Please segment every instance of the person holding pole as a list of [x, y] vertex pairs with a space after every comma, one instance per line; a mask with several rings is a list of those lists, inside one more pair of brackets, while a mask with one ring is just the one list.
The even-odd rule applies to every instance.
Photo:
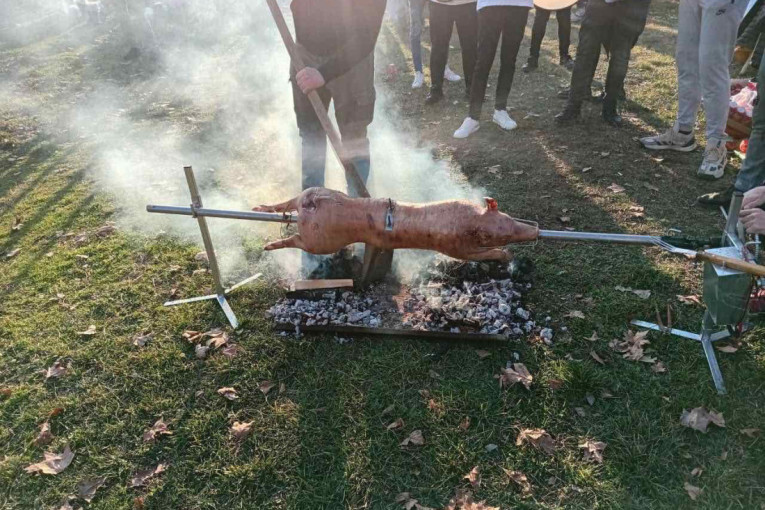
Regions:
[[[307, 66], [296, 73], [293, 67], [291, 74], [294, 108], [302, 146], [302, 189], [324, 185], [326, 150], [326, 134], [307, 96], [311, 91], [316, 91], [321, 99], [325, 109], [334, 101], [335, 115], [346, 155], [363, 182], [367, 181], [370, 170], [370, 155], [367, 128], [373, 119], [375, 99], [374, 74], [374, 50], [385, 10], [387, 0], [292, 0], [290, 7], [293, 15], [297, 49]], [[350, 179], [347, 192], [352, 196], [358, 196], [359, 191]]]

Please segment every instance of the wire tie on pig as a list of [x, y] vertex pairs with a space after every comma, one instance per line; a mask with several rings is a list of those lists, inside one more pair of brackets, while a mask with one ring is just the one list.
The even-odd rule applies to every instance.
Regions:
[[388, 208], [386, 212], [385, 221], [385, 231], [393, 231], [393, 212], [395, 208], [391, 198], [387, 200], [389, 201]]

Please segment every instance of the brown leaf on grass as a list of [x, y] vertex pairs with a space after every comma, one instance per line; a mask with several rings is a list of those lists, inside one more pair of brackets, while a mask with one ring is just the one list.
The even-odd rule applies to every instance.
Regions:
[[105, 484], [106, 479], [104, 476], [91, 479], [84, 479], [77, 484], [78, 496], [86, 501], [86, 502], [91, 503], [95, 496], [96, 491]]
[[107, 237], [114, 233], [116, 230], [116, 225], [112, 222], [108, 222], [96, 230], [95, 235], [102, 238]]
[[463, 479], [467, 479], [470, 483], [473, 488], [476, 489], [480, 487], [481, 481], [480, 471], [478, 466], [475, 466], [467, 475], [463, 476]]
[[161, 435], [172, 435], [173, 433], [168, 429], [167, 425], [163, 420], [163, 418], [158, 419], [152, 427], [144, 432], [143, 437], [143, 442], [153, 442]]
[[46, 420], [41, 426], [40, 431], [34, 442], [35, 446], [43, 446], [48, 444], [52, 441], [53, 437], [51, 430], [50, 424]]
[[134, 474], [131, 480], [131, 487], [140, 487], [145, 485], [149, 480], [155, 476], [160, 474], [165, 471], [167, 466], [161, 463], [154, 468], [139, 471]]
[[278, 393], [279, 395], [284, 394], [286, 391], [286, 384], [282, 382], [279, 384]]
[[197, 359], [205, 359], [210, 348], [206, 346], [201, 344], [197, 344], [196, 346], [195, 344], [195, 355]]
[[615, 290], [623, 292], [628, 292], [632, 293], [636, 295], [642, 299], [648, 299], [651, 295], [651, 290], [647, 290], [633, 289], [629, 287], [617, 286], [616, 285]]
[[411, 497], [410, 492], [402, 492], [396, 496], [395, 502], [402, 505], [405, 510], [410, 510], [418, 506], [418, 500]]
[[430, 393], [429, 390], [425, 389], [418, 390], [418, 392], [423, 398], [428, 398], [430, 397]]
[[655, 186], [648, 183], [643, 183], [643, 186], [647, 189], [652, 191], [659, 192], [660, 190], [659, 188]]
[[59, 454], [49, 452], [45, 452], [43, 461], [28, 466], [24, 469], [28, 473], [35, 473], [55, 475], [60, 473], [68, 467], [73, 460], [74, 454], [67, 445], [63, 452]]
[[719, 351], [725, 353], [734, 353], [738, 351], [738, 347], [734, 345], [730, 344], [726, 345], [716, 345], [715, 348]]
[[240, 349], [238, 345], [233, 343], [228, 343], [221, 351], [223, 355], [230, 359], [238, 355]]
[[475, 350], [476, 353], [480, 359], [483, 359], [491, 355], [491, 352], [484, 350]]
[[91, 324], [88, 328], [84, 331], [77, 332], [78, 335], [83, 336], [92, 336], [96, 334], [97, 330], [96, 326]]
[[690, 498], [694, 501], [703, 493], [703, 489], [692, 485], [687, 482], [684, 483], [684, 488], [688, 494]]
[[627, 190], [623, 187], [615, 183], [612, 183], [611, 185], [607, 187], [608, 190], [614, 193], [621, 193]]
[[695, 467], [691, 472], [691, 476], [697, 477], [701, 475], [703, 473], [703, 469], [700, 467]]
[[232, 401], [239, 398], [239, 397], [236, 391], [233, 387], [224, 387], [217, 390], [217, 393], [227, 399]]
[[555, 444], [553, 438], [543, 429], [523, 429], [519, 434], [516, 440], [516, 446], [520, 446], [525, 442], [527, 442], [536, 448], [542, 450], [551, 456], [555, 451]]
[[760, 434], [761, 430], [762, 429], [756, 428], [747, 428], [743, 429], [740, 429], [740, 433], [747, 436], [751, 438], [754, 438]]
[[196, 253], [194, 257], [194, 260], [198, 262], [206, 263], [210, 262], [207, 254], [204, 250], [200, 252]]
[[396, 405], [392, 404], [391, 405], [387, 407], [382, 411], [381, 416], [384, 416], [393, 412], [395, 406]]
[[603, 463], [603, 452], [607, 445], [605, 442], [587, 440], [583, 443], [579, 445], [579, 449], [584, 449], [584, 461], [593, 461], [597, 463]]
[[500, 510], [500, 508], [487, 505], [484, 501], [477, 502], [473, 500], [473, 494], [468, 490], [458, 489], [456, 495], [452, 497], [443, 510]]
[[6, 253], [6, 258], [8, 259], [12, 258], [16, 256], [20, 253], [21, 250], [17, 248]]
[[523, 363], [515, 363], [512, 368], [502, 368], [500, 376], [494, 376], [499, 379], [500, 387], [511, 386], [519, 382], [528, 390], [532, 384], [533, 378]]
[[519, 471], [515, 471], [504, 469], [505, 472], [511, 480], [520, 487], [522, 497], [527, 497], [531, 495], [531, 485], [527, 478], [525, 474]]
[[558, 219], [560, 222], [565, 224], [570, 222], [571, 218], [568, 216], [560, 216]]
[[586, 339], [587, 340], [591, 342], [595, 342], [599, 339], [596, 331], [593, 331], [592, 336]]
[[211, 337], [206, 344], [209, 347], [215, 349], [219, 348], [227, 344], [229, 339], [228, 334], [221, 329], [217, 328], [216, 329], [203, 333], [203, 337]]
[[66, 374], [69, 368], [69, 367], [64, 365], [61, 361], [56, 361], [53, 365], [46, 370], [45, 373], [46, 380], [52, 378], [57, 378], [62, 376]]
[[10, 398], [13, 392], [10, 388], [4, 388], [0, 389], [0, 396], [4, 397], [5, 398]]
[[11, 231], [18, 231], [22, 228], [23, 224], [21, 220], [21, 217], [17, 216], [15, 216], [11, 227]]
[[230, 431], [234, 440], [240, 442], [244, 440], [251, 432], [253, 427], [254, 421], [248, 422], [241, 422], [235, 421], [231, 427]]
[[145, 497], [143, 496], [139, 496], [133, 499], [133, 509], [136, 510], [143, 510], [145, 507]]
[[198, 331], [191, 330], [187, 330], [182, 333], [182, 337], [192, 344], [194, 344], [198, 342], [202, 339], [203, 333]]
[[590, 406], [593, 406], [595, 402], [595, 398], [594, 395], [590, 394], [585, 395], [585, 399]]
[[667, 369], [663, 362], [659, 361], [657, 362], [651, 366], [651, 370], [656, 373], [663, 373], [667, 372]]
[[706, 434], [708, 425], [712, 423], [720, 427], [725, 427], [725, 422], [722, 413], [711, 412], [701, 407], [697, 407], [690, 411], [684, 410], [679, 421], [683, 426], [688, 427]]
[[60, 506], [54, 508], [54, 510], [74, 510], [74, 509], [71, 504], [71, 500], [75, 500], [75, 496], [69, 495], [64, 499], [60, 505]]
[[153, 340], [154, 334], [150, 333], [145, 335], [139, 334], [133, 337], [132, 345], [139, 347], [145, 347], [149, 341]]
[[636, 333], [628, 329], [624, 334], [623, 341], [620, 341], [615, 339], [610, 342], [609, 345], [614, 351], [621, 353], [625, 359], [632, 361], [642, 361], [644, 354], [643, 347], [651, 342], [646, 339], [648, 331], [643, 331]]
[[260, 390], [261, 391], [263, 395], [266, 395], [277, 385], [269, 380], [265, 380], [258, 384], [259, 391]]
[[469, 419], [471, 418], [466, 416], [460, 423], [458, 427], [463, 432], [467, 431], [470, 426], [471, 420]]
[[574, 410], [580, 417], [584, 417], [586, 416], [586, 412], [584, 408], [580, 407], [575, 407]]
[[692, 295], [676, 295], [677, 299], [683, 304], [688, 305], [694, 305], [703, 306], [700, 296], [694, 294]]
[[48, 414], [49, 419], [59, 415], [63, 413], [65, 408], [59, 407], [52, 409]]
[[593, 350], [590, 351], [590, 356], [597, 362], [602, 365], [605, 365], [605, 361]]
[[547, 386], [552, 390], [559, 390], [563, 385], [564, 383], [565, 382], [559, 379], [549, 379], [547, 382]]
[[425, 440], [421, 430], [415, 430], [406, 438], [399, 444], [402, 446], [406, 446], [410, 444], [419, 446], [424, 444]]
[[404, 420], [401, 418], [399, 418], [387, 425], [386, 429], [389, 430], [394, 430], [402, 428], [405, 426]]
[[572, 318], [585, 319], [585, 314], [582, 312], [578, 310], [573, 310], [565, 315], [565, 317]]

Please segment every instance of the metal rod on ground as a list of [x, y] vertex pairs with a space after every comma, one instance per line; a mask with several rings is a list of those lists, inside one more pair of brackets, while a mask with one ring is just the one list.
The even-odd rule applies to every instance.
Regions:
[[[492, 343], [508, 343], [508, 338], [502, 335], [496, 334], [468, 333], [453, 333], [445, 331], [417, 330], [371, 327], [330, 325], [301, 326], [299, 328], [301, 333], [332, 333], [351, 336], [388, 336], [401, 339], [412, 338], [435, 340], [464, 341]], [[295, 332], [296, 326], [289, 324], [276, 324], [275, 329], [281, 331]]]

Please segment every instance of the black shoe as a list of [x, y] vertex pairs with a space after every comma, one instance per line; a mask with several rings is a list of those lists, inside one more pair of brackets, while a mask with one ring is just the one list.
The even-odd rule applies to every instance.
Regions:
[[439, 102], [444, 99], [444, 95], [442, 90], [435, 89], [437, 90], [431, 90], [429, 94], [426, 96], [425, 103], [427, 105], [432, 105]]
[[730, 203], [735, 189], [734, 186], [729, 186], [728, 188], [722, 191], [713, 192], [702, 195], [697, 198], [697, 202], [701, 205], [715, 207], [720, 206], [727, 207]]
[[557, 97], [560, 99], [568, 99], [570, 95], [570, 88], [566, 88], [566, 89], [561, 90], [557, 93]]
[[616, 102], [617, 101], [605, 100], [604, 99], [602, 111], [602, 116], [605, 122], [617, 128], [622, 126], [622, 118], [619, 113]]
[[561, 55], [559, 64], [564, 67], [570, 71], [572, 71], [574, 67], [574, 61], [570, 55]]
[[581, 105], [572, 104], [570, 101], [566, 106], [562, 112], [555, 116], [555, 120], [556, 124], [561, 125], [570, 125], [580, 121], [581, 117]]
[[526, 73], [532, 72], [538, 68], [538, 58], [530, 57], [529, 57], [526, 62], [522, 67], [523, 72]]

